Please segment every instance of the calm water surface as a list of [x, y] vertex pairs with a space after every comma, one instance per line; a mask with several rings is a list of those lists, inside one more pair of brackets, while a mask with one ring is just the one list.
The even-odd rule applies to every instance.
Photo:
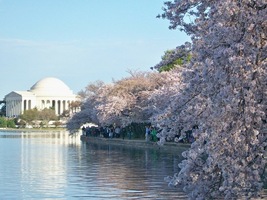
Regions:
[[182, 158], [177, 155], [169, 154], [152, 150], [139, 150], [123, 147], [115, 147], [111, 146], [86, 144], [80, 141], [79, 136], [75, 137], [70, 137], [67, 132], [10, 132], [0, 131], [0, 199], [94, 199], [98, 200], [107, 199], [113, 200], [126, 199], [162, 199], [166, 200], [171, 199], [186, 199], [184, 193], [178, 188], [170, 188], [164, 181], [164, 177], [171, 175], [178, 171], [178, 164]]

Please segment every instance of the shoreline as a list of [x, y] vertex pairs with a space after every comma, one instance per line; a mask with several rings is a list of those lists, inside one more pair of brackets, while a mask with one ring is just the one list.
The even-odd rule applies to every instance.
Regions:
[[81, 134], [80, 139], [81, 141], [86, 143], [89, 144], [100, 144], [118, 146], [122, 146], [129, 147], [133, 148], [152, 149], [160, 151], [167, 151], [181, 153], [186, 150], [190, 148], [190, 144], [177, 143], [171, 142], [167, 142], [163, 145], [159, 145], [155, 142], [149, 141], [148, 143], [144, 140], [129, 139], [113, 138], [93, 137], [89, 137], [82, 135]]
[[13, 128], [15, 129], [11, 128], [0, 128], [0, 132], [38, 132], [53, 131], [67, 131], [67, 129], [63, 128], [43, 128], [39, 129], [35, 128]]

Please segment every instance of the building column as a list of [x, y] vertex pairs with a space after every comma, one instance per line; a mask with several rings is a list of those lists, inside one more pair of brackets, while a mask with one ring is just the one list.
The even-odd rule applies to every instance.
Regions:
[[55, 114], [58, 115], [58, 100], [55, 100]]
[[31, 100], [28, 100], [28, 109], [26, 110], [32, 109], [31, 106]]
[[11, 106], [10, 101], [7, 101], [6, 104], [6, 116], [9, 117], [10, 117], [10, 116], [11, 112], [10, 114], [11, 108]]
[[15, 103], [13, 99], [12, 101], [12, 107], [11, 112], [12, 110], [11, 115], [11, 117], [13, 117], [15, 113]]
[[59, 115], [61, 115], [65, 109], [64, 108], [64, 101], [62, 100], [60, 100], [60, 111]]
[[23, 114], [24, 110], [24, 101], [23, 98], [20, 104], [21, 114]]
[[19, 111], [18, 108], [18, 100], [15, 100], [15, 116], [17, 116], [19, 112], [17, 111]]
[[66, 100], [63, 100], [62, 103], [62, 108], [63, 106], [62, 114], [66, 109]]

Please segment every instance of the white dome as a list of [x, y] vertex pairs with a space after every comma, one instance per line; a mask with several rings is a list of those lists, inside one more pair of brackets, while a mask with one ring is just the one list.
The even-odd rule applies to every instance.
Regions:
[[37, 82], [31, 87], [29, 91], [39, 96], [64, 96], [73, 95], [73, 93], [66, 84], [62, 81], [56, 78], [51, 77], [47, 77], [47, 78], [42, 79]]

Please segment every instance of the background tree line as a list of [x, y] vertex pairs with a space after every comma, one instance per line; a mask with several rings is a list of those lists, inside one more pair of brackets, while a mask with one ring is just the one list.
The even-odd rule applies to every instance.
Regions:
[[55, 113], [54, 109], [50, 108], [46, 108], [42, 110], [39, 110], [36, 108], [28, 110], [25, 110], [24, 113], [19, 116], [15, 118], [9, 118], [3, 117], [5, 116], [0, 117], [0, 127], [3, 128], [14, 128], [19, 127], [24, 128], [29, 125], [35, 127], [48, 127], [50, 121], [54, 121], [53, 125], [56, 127], [61, 125], [63, 124], [59, 121], [61, 116], [57, 116]]

